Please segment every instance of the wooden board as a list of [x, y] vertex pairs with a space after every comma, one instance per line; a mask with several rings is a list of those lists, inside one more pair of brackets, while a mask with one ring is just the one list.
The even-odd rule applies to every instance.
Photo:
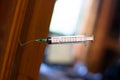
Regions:
[[[0, 45], [2, 52], [1, 50], [0, 57], [0, 80], [37, 80], [38, 78], [40, 65], [42, 61], [42, 58], [44, 53], [45, 43], [36, 43], [34, 42], [29, 44], [25, 46], [20, 46], [19, 41], [23, 42], [23, 43], [28, 41], [31, 40], [44, 37], [47, 37], [51, 18], [55, 0], [14, 0], [11, 1], [7, 0], [1, 0], [1, 6], [0, 10], [5, 13], [0, 13], [0, 16], [5, 15], [0, 20], [1, 21], [0, 25], [3, 26], [5, 25], [6, 31], [0, 33], [3, 34], [4, 34], [4, 38], [0, 36], [1, 40], [0, 43], [2, 43], [2, 45]], [[6, 7], [4, 9], [4, 3]], [[0, 30], [2, 30], [2, 27], [0, 27]], [[8, 18], [4, 18], [7, 16], [8, 16]], [[4, 21], [1, 20], [4, 19]]]

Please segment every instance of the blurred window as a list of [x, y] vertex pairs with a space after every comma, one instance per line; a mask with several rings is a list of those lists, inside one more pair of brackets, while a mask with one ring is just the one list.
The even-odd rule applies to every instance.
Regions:
[[[54, 36], [67, 35], [77, 35], [85, 33], [92, 33], [93, 27], [90, 27], [94, 25], [94, 20], [96, 19], [94, 19], [96, 15], [96, 11], [97, 9], [96, 4], [97, 6], [97, 1], [95, 0], [56, 0], [56, 2], [55, 4], [53, 13], [50, 25], [50, 29], [48, 30], [53, 34], [50, 34], [50, 36]], [[76, 57], [76, 53], [84, 52], [86, 51], [79, 51], [80, 49], [80, 44], [77, 44], [79, 45], [74, 47], [74, 45], [72, 44], [64, 44], [60, 45], [57, 44], [53, 45], [49, 45], [47, 49], [47, 61], [55, 63], [72, 63], [75, 57]], [[86, 49], [81, 48], [84, 50]], [[94, 6], [92, 6], [94, 5], [92, 4], [96, 5]], [[96, 7], [95, 9], [94, 7]], [[77, 56], [79, 56], [78, 54]], [[83, 55], [82, 57], [84, 57]], [[74, 50], [76, 51], [73, 51]]]
[[82, 14], [81, 12], [84, 0], [57, 0], [55, 4], [54, 10], [50, 26], [50, 32], [52, 32], [61, 34], [66, 35], [71, 35], [75, 33], [78, 21], [79, 21], [80, 17]]

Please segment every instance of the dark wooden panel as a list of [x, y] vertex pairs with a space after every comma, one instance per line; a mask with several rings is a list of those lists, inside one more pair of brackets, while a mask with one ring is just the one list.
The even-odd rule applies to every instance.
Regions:
[[10, 27], [11, 24], [14, 11], [14, 7], [13, 7], [16, 3], [17, 2], [12, 2], [5, 0], [7, 1], [1, 0], [0, 1], [0, 70], [1, 72], [4, 57], [4, 54], [6, 50], [6, 44], [8, 40], [8, 38], [10, 31], [11, 25]]
[[1, 31], [0, 35], [1, 33], [0, 39], [1, 37], [1, 41], [0, 41], [2, 45], [1, 46], [1, 50], [0, 57], [1, 55], [0, 62], [0, 80], [9, 80], [10, 75], [11, 73], [14, 60], [14, 57], [17, 46], [19, 34], [20, 32], [22, 23], [24, 16], [25, 8], [26, 10], [25, 6], [27, 2], [26, 1], [16, 0], [18, 1], [14, 0], [10, 0], [12, 1], [6, 0], [1, 0], [0, 3], [0, 12], [1, 10], [0, 17], [1, 17], [0, 20], [0, 31], [1, 29], [0, 33]]
[[[48, 34], [49, 26], [51, 18], [54, 5], [55, 0], [29, 0], [28, 3], [28, 4], [26, 12], [24, 19], [24, 20], [21, 33], [20, 40], [22, 43], [39, 38], [44, 38], [48, 36]], [[11, 75], [11, 80], [37, 80], [38, 78], [40, 65], [42, 61], [42, 58], [44, 53], [44, 49], [46, 45], [45, 43], [41, 43], [33, 42], [27, 45], [23, 46], [18, 45], [18, 46], [17, 50], [14, 64], [13, 68], [12, 77]]]
[[47, 37], [48, 33], [49, 27], [50, 22], [53, 9], [55, 0], [14, 0], [8, 1], [10, 0], [0, 0], [0, 12], [1, 10], [0, 17], [0, 80], [23, 80], [37, 80], [38, 78], [40, 65], [42, 61], [42, 57], [44, 52], [44, 49], [46, 44], [45, 43], [39, 44], [41, 43], [32, 43], [28, 45], [24, 46], [20, 46], [19, 44], [19, 40], [21, 40], [21, 42], [25, 42], [30, 40], [39, 38], [43, 37]]

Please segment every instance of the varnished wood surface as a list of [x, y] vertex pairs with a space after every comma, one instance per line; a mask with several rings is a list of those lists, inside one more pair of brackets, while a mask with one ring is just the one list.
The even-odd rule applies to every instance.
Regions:
[[[28, 4], [27, 10], [26, 12], [24, 21], [21, 34], [20, 39], [22, 43], [39, 38], [44, 38], [48, 36], [49, 25], [50, 23], [51, 18], [54, 5], [54, 0], [30, 0]], [[38, 43], [34, 42], [27, 45], [23, 46], [21, 46], [19, 45], [17, 49], [16, 55], [16, 59], [14, 65], [15, 65], [13, 69], [13, 77], [12, 75], [11, 79], [15, 79], [14, 76], [14, 75], [18, 75], [17, 80], [37, 80], [38, 78], [40, 65], [42, 61], [43, 56], [45, 47], [47, 45], [44, 43]], [[15, 70], [15, 74], [14, 72]]]
[[3, 21], [1, 20], [2, 22], [1, 29], [4, 28], [5, 28], [4, 32], [2, 32], [2, 33], [4, 37], [5, 38], [1, 38], [2, 40], [2, 51], [0, 56], [3, 58], [1, 60], [2, 64], [0, 66], [1, 66], [0, 69], [0, 80], [9, 80], [9, 79], [12, 69], [14, 58], [15, 53], [17, 45], [17, 43], [21, 27], [22, 22], [23, 20], [23, 16], [25, 11], [25, 7], [24, 3], [27, 1], [23, 1], [23, 2], [20, 0], [17, 1], [13, 0], [12, 1], [6, 0], [2, 0], [1, 3], [1, 12], [4, 13], [0, 15], [3, 17]]
[[41, 43], [32, 43], [25, 46], [21, 46], [19, 45], [19, 41], [24, 42], [34, 39], [40, 38], [43, 37], [47, 37], [51, 18], [55, 0], [1, 0], [0, 3], [0, 12], [1, 10], [0, 17], [0, 50], [0, 80], [37, 80], [38, 78], [40, 65], [42, 61], [42, 58], [44, 53], [45, 43], [39, 44]]

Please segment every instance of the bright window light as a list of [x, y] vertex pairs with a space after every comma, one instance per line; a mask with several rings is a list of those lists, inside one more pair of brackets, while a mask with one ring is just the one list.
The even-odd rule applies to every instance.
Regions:
[[81, 11], [82, 2], [85, 0], [57, 0], [55, 5], [52, 18], [50, 26], [50, 32], [58, 33], [66, 35], [70, 35], [74, 34], [76, 29], [77, 25], [80, 15], [80, 9]]

